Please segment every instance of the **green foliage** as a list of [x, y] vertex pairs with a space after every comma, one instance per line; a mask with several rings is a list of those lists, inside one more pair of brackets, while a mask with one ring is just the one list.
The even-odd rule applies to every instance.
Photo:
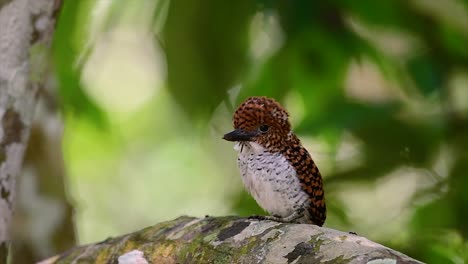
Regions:
[[59, 19], [54, 36], [53, 47], [53, 58], [59, 84], [59, 92], [62, 102], [61, 106], [68, 112], [76, 114], [92, 120], [94, 124], [102, 127], [105, 126], [105, 115], [98, 105], [83, 91], [81, 79], [82, 61], [78, 58], [83, 55], [85, 43], [85, 26], [84, 21], [79, 21], [83, 16], [79, 11], [86, 12], [81, 9], [90, 8], [91, 3], [88, 1], [64, 1]]
[[238, 81], [241, 73], [246, 64], [246, 51], [248, 44], [248, 23], [254, 12], [254, 2], [247, 0], [239, 0], [232, 6], [216, 0], [205, 1], [201, 6], [199, 2], [175, 0], [171, 1], [165, 26], [162, 34], [167, 60], [169, 89], [176, 99], [183, 107], [189, 113], [196, 117], [210, 114], [219, 103], [227, 94], [227, 90]]

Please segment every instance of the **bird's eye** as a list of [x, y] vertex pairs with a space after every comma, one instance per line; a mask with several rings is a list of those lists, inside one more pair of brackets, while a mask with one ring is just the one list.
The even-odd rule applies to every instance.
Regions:
[[269, 126], [267, 125], [262, 125], [259, 127], [259, 131], [263, 133], [265, 133], [269, 130]]

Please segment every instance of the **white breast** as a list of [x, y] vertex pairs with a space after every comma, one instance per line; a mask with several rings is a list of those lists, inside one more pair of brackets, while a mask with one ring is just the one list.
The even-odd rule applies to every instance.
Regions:
[[257, 143], [250, 142], [248, 143], [237, 143], [235, 149], [239, 152], [238, 157], [238, 164], [244, 185], [260, 206], [271, 214], [286, 217], [290, 215], [299, 208], [304, 207], [308, 200], [307, 194], [301, 189], [299, 180], [293, 167], [289, 163], [284, 156], [279, 153], [270, 153]]

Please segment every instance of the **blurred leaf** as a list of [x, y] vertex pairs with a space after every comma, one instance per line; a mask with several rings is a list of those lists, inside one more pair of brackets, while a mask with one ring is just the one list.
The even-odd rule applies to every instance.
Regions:
[[335, 172], [327, 175], [326, 185], [330, 188], [337, 188], [337, 185], [349, 182], [353, 182], [353, 183], [374, 181], [378, 178], [384, 176], [389, 173], [393, 170], [393, 166], [381, 166], [379, 167], [370, 165], [366, 163], [358, 167], [354, 168], [348, 170]]
[[439, 74], [442, 72], [436, 63], [426, 56], [419, 56], [413, 58], [409, 60], [407, 65], [409, 73], [413, 79], [416, 83], [418, 88], [421, 90], [424, 95], [429, 95], [439, 91], [442, 87], [443, 77]]
[[466, 37], [466, 33], [461, 32], [452, 27], [443, 25], [441, 28], [441, 41], [446, 48], [448, 53], [455, 57], [459, 56], [464, 57], [465, 62], [468, 58], [468, 51], [465, 44], [468, 42], [468, 38]]
[[[289, 65], [284, 65], [285, 69], [284, 74], [289, 73], [289, 86], [298, 91], [301, 95], [306, 108], [305, 118], [297, 128], [298, 133], [304, 132], [315, 133], [323, 132], [322, 127], [318, 126], [312, 125], [314, 121], [326, 115], [331, 105], [337, 100], [343, 96], [341, 87], [344, 79], [348, 64], [350, 58], [337, 46], [333, 38], [328, 38], [328, 36], [318, 34], [321, 32], [306, 32], [302, 37], [297, 39], [289, 46], [291, 57], [289, 61]], [[303, 124], [309, 124], [305, 130]], [[271, 78], [276, 78], [272, 75]]]
[[59, 94], [61, 98], [63, 110], [76, 114], [90, 120], [96, 125], [103, 127], [107, 126], [107, 121], [104, 113], [95, 102], [93, 102], [83, 90], [80, 79], [81, 73], [81, 65], [78, 64], [78, 58], [80, 55], [80, 48], [83, 48], [83, 43], [78, 43], [77, 39], [83, 39], [84, 26], [79, 20], [79, 10], [88, 6], [90, 3], [86, 1], [65, 1], [63, 4], [57, 27], [54, 35], [53, 48], [52, 46], [55, 69], [59, 83]]
[[248, 97], [253, 95], [260, 96], [266, 96], [274, 98], [280, 102], [292, 87], [292, 83], [291, 76], [292, 72], [291, 68], [294, 63], [291, 49], [282, 49], [266, 61], [261, 67], [259, 75], [251, 81], [247, 81], [245, 85], [241, 90], [237, 100], [236, 105], [240, 104], [244, 100]]
[[353, 135], [359, 137], [365, 144], [364, 151], [367, 158], [367, 163], [377, 167], [386, 165], [393, 166], [398, 164], [405, 165], [410, 165], [418, 167], [423, 166], [428, 166], [430, 160], [438, 146], [438, 141], [440, 138], [440, 133], [437, 132], [437, 127], [432, 127], [432, 125], [409, 123], [388, 117], [384, 117], [379, 120], [374, 120], [373, 124], [368, 121], [352, 131]]
[[[312, 127], [319, 127], [323, 129], [327, 129], [331, 128], [342, 131], [349, 129], [353, 130], [363, 126], [366, 122], [370, 124], [389, 116], [398, 109], [398, 105], [393, 103], [385, 104], [384, 105], [376, 104], [375, 105], [355, 103], [345, 99], [340, 95], [328, 99], [328, 104], [323, 109], [316, 109], [311, 113], [308, 112], [302, 123], [298, 126], [298, 131], [305, 132]], [[327, 98], [319, 98], [324, 100]]]
[[415, 213], [411, 221], [411, 230], [417, 234], [423, 234], [430, 230], [434, 231], [444, 229], [455, 226], [456, 218], [455, 212], [453, 206], [447, 198], [438, 198], [416, 209]]
[[450, 173], [449, 178], [449, 192], [447, 193], [448, 205], [452, 207], [455, 218], [453, 225], [449, 226], [450, 227], [457, 228], [465, 238], [468, 238], [468, 227], [465, 220], [468, 218], [468, 196], [466, 192], [466, 189], [468, 185], [468, 179], [467, 175], [468, 167], [468, 154], [466, 154], [467, 141], [458, 140], [456, 143], [457, 145], [458, 151], [460, 151], [456, 161]]
[[367, 23], [377, 25], [385, 26], [389, 26], [404, 27], [407, 21], [407, 18], [411, 16], [407, 10], [404, 5], [406, 1], [396, 0], [383, 0], [379, 1], [365, 0], [358, 1], [346, 0], [335, 0], [334, 2], [338, 3], [345, 9], [353, 15], [358, 17]]
[[170, 3], [166, 24], [163, 33], [163, 40], [167, 57], [169, 89], [180, 106], [194, 118], [206, 118], [227, 94], [227, 90], [240, 80], [240, 76], [246, 66], [246, 61], [248, 42], [248, 32], [250, 19], [254, 13], [255, 7], [254, 2], [246, 0], [231, 2], [226, 2], [214, 0], [205, 1], [202, 6], [198, 1], [187, 1], [175, 0]]
[[428, 123], [409, 123], [396, 119], [392, 117], [398, 108], [396, 104], [382, 105], [367, 105], [352, 103], [345, 103], [341, 102], [336, 104], [336, 109], [331, 108], [322, 117], [322, 119], [316, 120], [314, 124], [304, 124], [304, 126], [315, 126], [327, 129], [329, 126], [338, 131], [349, 131], [363, 143], [364, 162], [362, 166], [346, 171], [337, 172], [329, 177], [328, 182], [344, 180], [348, 181], [355, 180], [373, 180], [379, 177], [383, 176], [399, 166], [405, 166], [409, 165], [419, 167], [428, 166], [440, 139], [442, 131], [438, 128], [437, 124]]
[[464, 243], [462, 236], [453, 230], [445, 229], [439, 230], [435, 229], [425, 230], [425, 233], [416, 233], [412, 234], [412, 242], [415, 247], [414, 249], [418, 255], [423, 256], [420, 260], [429, 263], [438, 263], [442, 264], [451, 263], [457, 264], [458, 263], [465, 263], [468, 259], [467, 248], [468, 250], [468, 244]]
[[279, 13], [281, 24], [289, 39], [293, 39], [295, 36], [300, 35], [304, 32], [313, 30], [314, 29], [325, 29], [326, 27], [328, 33], [334, 33], [338, 36], [346, 32], [346, 29], [341, 10], [333, 2], [327, 1], [322, 1], [318, 2], [316, 1], [298, 0], [296, 1], [278, 1], [276, 7]]

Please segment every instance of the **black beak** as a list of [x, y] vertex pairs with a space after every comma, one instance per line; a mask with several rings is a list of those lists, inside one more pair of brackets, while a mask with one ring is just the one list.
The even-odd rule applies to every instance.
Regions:
[[224, 135], [223, 138], [224, 139], [228, 141], [249, 141], [258, 134], [254, 131], [255, 132], [250, 132], [239, 129], [235, 129], [235, 130]]

